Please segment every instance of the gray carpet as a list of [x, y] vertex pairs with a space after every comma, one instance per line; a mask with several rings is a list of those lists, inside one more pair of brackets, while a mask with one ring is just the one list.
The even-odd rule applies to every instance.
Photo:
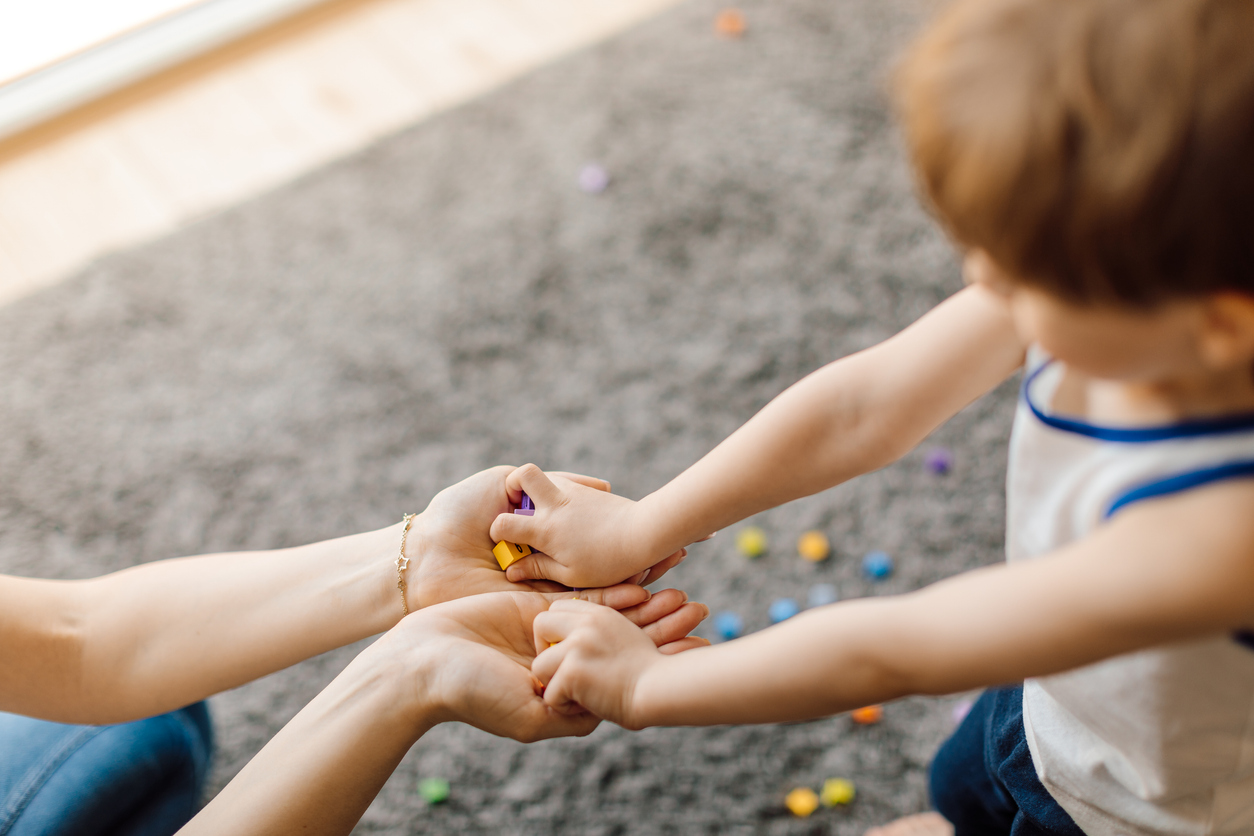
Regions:
[[[924, 0], [751, 0], [744, 5], [751, 29], [743, 41], [718, 40], [709, 30], [716, 3], [690, 0], [667, 14], [263, 197], [136, 250], [105, 258], [58, 287], [0, 310], [0, 570], [49, 577], [83, 577], [163, 557], [204, 551], [285, 546], [389, 524], [448, 484], [487, 465], [528, 461], [607, 476], [623, 494], [641, 496], [682, 470], [803, 373], [892, 334], [960, 285], [953, 252], [916, 202], [884, 95], [891, 57], [921, 23]], [[845, 717], [791, 726], [626, 732], [606, 726], [587, 739], [522, 746], [460, 726], [440, 727], [412, 751], [364, 820], [358, 832], [573, 834], [858, 833], [867, 825], [926, 806], [925, 764], [951, 724], [952, 699], [893, 703], [881, 725], [857, 728]], [[845, 597], [900, 592], [1000, 557], [1004, 457], [1013, 393], [1008, 386], [953, 420], [934, 440], [955, 449], [956, 470], [942, 479], [925, 472], [921, 453], [854, 483], [761, 516], [777, 547], [752, 565], [734, 555], [730, 535], [703, 546], [667, 581], [762, 628], [770, 600], [830, 580]], [[357, 652], [349, 647], [213, 699], [222, 742], [213, 780], [215, 792]], [[796, 821], [781, 806], [787, 789], [838, 775], [855, 780], [859, 796], [851, 806]], [[836, 557], [817, 568], [796, 558], [790, 543], [811, 526], [831, 535]], [[860, 579], [859, 556], [876, 547], [892, 552], [900, 571], [877, 587]], [[446, 776], [454, 789], [449, 804], [429, 809], [413, 790], [419, 778]], [[614, 179], [599, 197], [574, 188], [580, 166], [600, 160]]]

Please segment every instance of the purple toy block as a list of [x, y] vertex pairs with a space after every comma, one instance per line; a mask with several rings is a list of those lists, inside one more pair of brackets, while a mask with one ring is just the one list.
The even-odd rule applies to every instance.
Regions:
[[521, 505], [519, 510], [525, 512], [529, 511], [534, 512], [535, 507], [529, 495], [524, 492], [523, 491], [521, 499]]

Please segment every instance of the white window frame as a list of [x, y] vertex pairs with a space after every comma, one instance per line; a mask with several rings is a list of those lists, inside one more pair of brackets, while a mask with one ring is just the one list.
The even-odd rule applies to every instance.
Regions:
[[206, 0], [156, 20], [0, 86], [0, 139], [13, 135], [161, 71], [327, 0]]

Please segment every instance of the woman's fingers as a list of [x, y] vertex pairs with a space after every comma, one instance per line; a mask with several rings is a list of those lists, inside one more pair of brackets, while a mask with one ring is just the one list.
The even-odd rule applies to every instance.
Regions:
[[710, 646], [710, 642], [704, 638], [689, 636], [682, 639], [664, 644], [658, 647], [659, 652], [665, 655], [672, 655], [696, 648]]
[[680, 563], [686, 557], [688, 553], [686, 548], [682, 548], [653, 566], [647, 572], [644, 578], [640, 581], [641, 585], [646, 585], [659, 579], [669, 570]]
[[649, 599], [629, 608], [623, 608], [622, 612], [630, 621], [640, 627], [653, 623], [677, 611], [689, 601], [686, 593], [677, 589], [665, 589], [652, 594]]
[[636, 584], [625, 583], [610, 587], [579, 590], [565, 590], [545, 594], [550, 603], [563, 600], [578, 600], [609, 607], [620, 611], [631, 608], [636, 608], [650, 600], [653, 594]]
[[647, 637], [658, 647], [687, 637], [710, 613], [706, 605], [694, 602], [688, 602], [667, 613], [640, 625]]

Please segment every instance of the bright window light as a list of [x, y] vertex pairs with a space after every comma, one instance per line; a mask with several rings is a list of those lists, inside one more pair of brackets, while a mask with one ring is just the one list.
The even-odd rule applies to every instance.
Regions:
[[3, 0], [0, 4], [0, 84], [6, 83], [93, 47], [173, 13], [200, 4], [204, 0]]

